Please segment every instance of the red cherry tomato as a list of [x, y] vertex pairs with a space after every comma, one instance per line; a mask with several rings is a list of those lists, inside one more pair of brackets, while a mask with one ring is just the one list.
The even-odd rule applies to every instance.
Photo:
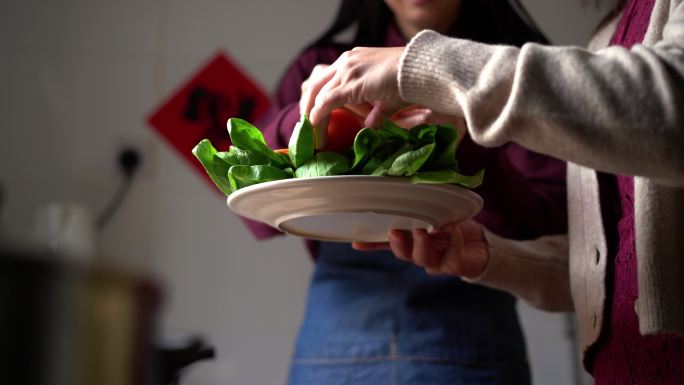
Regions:
[[320, 150], [325, 151], [343, 152], [353, 146], [354, 140], [357, 132], [364, 128], [364, 122], [362, 118], [350, 110], [343, 108], [339, 108], [331, 111], [327, 132], [327, 144]]

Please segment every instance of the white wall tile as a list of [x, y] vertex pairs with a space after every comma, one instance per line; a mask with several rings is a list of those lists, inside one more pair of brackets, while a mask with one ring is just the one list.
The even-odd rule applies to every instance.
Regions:
[[101, 53], [149, 54], [155, 52], [159, 33], [158, 26], [159, 10], [163, 0], [119, 0], [115, 1], [97, 0], [58, 0], [54, 1], [36, 0], [4, 0], [0, 14], [0, 47], [29, 47], [36, 50], [52, 52], [64, 52], [88, 54]]

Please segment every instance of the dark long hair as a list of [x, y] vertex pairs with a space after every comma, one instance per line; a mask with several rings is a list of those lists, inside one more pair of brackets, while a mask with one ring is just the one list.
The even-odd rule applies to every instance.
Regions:
[[[519, 0], [462, 0], [459, 16], [447, 34], [451, 36], [472, 39], [480, 42], [519, 45], [529, 41], [548, 43], [548, 39], [542, 33]], [[335, 37], [351, 28], [356, 26], [356, 31], [349, 45], [354, 46], [381, 46], [385, 44], [387, 29], [394, 20], [394, 15], [383, 0], [342, 0], [336, 18], [330, 26], [312, 45], [330, 44], [334, 42]]]

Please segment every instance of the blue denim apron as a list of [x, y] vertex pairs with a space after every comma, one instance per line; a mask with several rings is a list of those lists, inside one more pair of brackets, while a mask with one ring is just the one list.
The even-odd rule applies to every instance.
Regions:
[[517, 317], [514, 298], [502, 292], [466, 283], [455, 277], [429, 276], [424, 270], [397, 259], [389, 252], [357, 252], [348, 244], [322, 242], [310, 288], [306, 311], [298, 337], [289, 376], [289, 385], [343, 385], [474, 384], [529, 385], [530, 378], [524, 341]]

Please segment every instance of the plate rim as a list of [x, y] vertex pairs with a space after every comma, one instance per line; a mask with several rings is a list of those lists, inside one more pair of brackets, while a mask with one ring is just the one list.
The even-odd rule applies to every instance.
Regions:
[[297, 185], [302, 183], [307, 184], [311, 182], [324, 182], [337, 183], [343, 180], [349, 180], [370, 181], [382, 183], [392, 183], [404, 185], [405, 184], [419, 188], [449, 190], [455, 188], [477, 202], [480, 209], [483, 207], [484, 201], [480, 195], [468, 188], [454, 184], [410, 183], [410, 177], [396, 176], [349, 175], [336, 175], [334, 176], [324, 176], [301, 178], [291, 178], [259, 183], [242, 188], [234, 192], [227, 196], [226, 201], [229, 207], [232, 201], [254, 190], [266, 190], [275, 186], [287, 186], [291, 184]]
[[[403, 186], [418, 190], [425, 189], [444, 194], [453, 194], [471, 203], [475, 209], [466, 219], [476, 216], [484, 208], [484, 200], [480, 195], [468, 188], [451, 184], [418, 184], [410, 182], [410, 177], [379, 176], [363, 175], [339, 175], [304, 178], [290, 178], [260, 183], [242, 188], [228, 196], [226, 200], [227, 205], [234, 214], [268, 225], [286, 234], [307, 238], [340, 242], [351, 242], [346, 237], [330, 237], [314, 236], [284, 229], [281, 225], [292, 219], [310, 216], [365, 212], [367, 210], [343, 209], [330, 208], [323, 210], [312, 208], [304, 209], [297, 213], [289, 213], [276, 222], [276, 218], [258, 219], [249, 213], [239, 209], [240, 201], [249, 200], [251, 193], [268, 194], [274, 190], [307, 187], [319, 184], [326, 185], [349, 182], [355, 182], [361, 184], [368, 183], [372, 186]], [[440, 224], [428, 215], [422, 215], [416, 218], [415, 213], [408, 216], [400, 210], [389, 212], [385, 209], [376, 213], [402, 216], [417, 219], [434, 229]]]

